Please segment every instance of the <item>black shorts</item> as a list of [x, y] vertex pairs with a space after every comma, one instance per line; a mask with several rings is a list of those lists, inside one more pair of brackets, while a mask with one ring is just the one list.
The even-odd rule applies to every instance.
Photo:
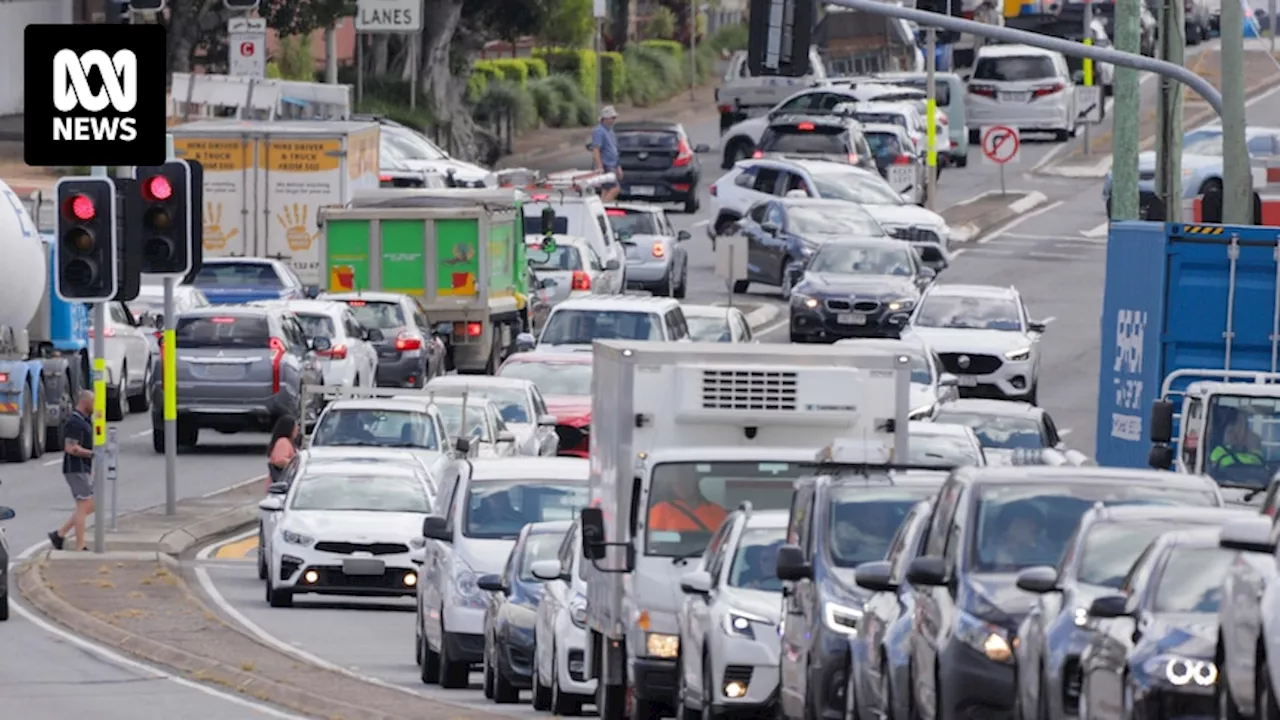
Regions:
[[[601, 190], [609, 190], [618, 188], [620, 185], [616, 182], [611, 183], [605, 183], [601, 184]], [[602, 171], [605, 173], [614, 174], [616, 179], [617, 173], [617, 168], [607, 168]]]
[[93, 481], [91, 473], [67, 472], [64, 477], [75, 500], [88, 500], [94, 497]]

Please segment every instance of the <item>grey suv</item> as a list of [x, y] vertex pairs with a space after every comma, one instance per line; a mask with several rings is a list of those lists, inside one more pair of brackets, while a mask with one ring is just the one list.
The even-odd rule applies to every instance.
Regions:
[[[315, 394], [315, 407], [302, 408], [302, 384], [324, 384], [316, 351], [328, 349], [328, 338], [316, 338], [309, 344], [298, 321], [290, 311], [279, 307], [213, 306], [180, 314], [175, 325], [178, 438], [179, 447], [195, 447], [200, 428], [211, 428], [224, 433], [247, 431], [270, 431], [278, 417], [288, 414], [310, 423], [317, 416], [323, 397]], [[164, 451], [162, 414], [163, 400], [161, 372], [153, 372], [152, 395], [153, 446], [157, 453]]]

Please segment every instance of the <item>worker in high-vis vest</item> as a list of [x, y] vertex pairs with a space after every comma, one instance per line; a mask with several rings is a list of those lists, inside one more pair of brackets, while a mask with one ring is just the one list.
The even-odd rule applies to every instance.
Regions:
[[702, 495], [695, 478], [680, 478], [665, 487], [667, 498], [652, 506], [648, 520], [648, 528], [652, 531], [677, 532], [698, 532], [713, 533], [726, 518], [727, 512], [722, 506], [709, 500]]
[[1228, 422], [1218, 441], [1211, 450], [1208, 461], [1212, 468], [1221, 469], [1236, 466], [1261, 466], [1265, 465], [1261, 450], [1261, 441], [1248, 427], [1248, 414], [1234, 408], [1218, 408], [1217, 413], [1228, 413]]

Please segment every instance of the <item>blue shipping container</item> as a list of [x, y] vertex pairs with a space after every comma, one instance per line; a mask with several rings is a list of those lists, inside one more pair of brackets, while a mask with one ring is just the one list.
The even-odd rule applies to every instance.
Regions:
[[[1277, 252], [1280, 236], [1276, 228], [1239, 226], [1165, 224], [1145, 222], [1113, 223], [1109, 235], [1102, 320], [1096, 448], [1098, 465], [1145, 468], [1151, 443], [1148, 422], [1151, 403], [1159, 398], [1164, 377], [1174, 370], [1189, 368], [1276, 371], [1277, 338], [1275, 332], [1277, 305]], [[1232, 294], [1232, 238], [1239, 247]]]

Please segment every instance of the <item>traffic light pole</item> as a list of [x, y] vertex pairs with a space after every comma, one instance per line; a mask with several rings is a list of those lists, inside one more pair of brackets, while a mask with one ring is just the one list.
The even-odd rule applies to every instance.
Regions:
[[[100, 511], [105, 493], [107, 461], [106, 400], [106, 370], [105, 355], [106, 303], [98, 302], [93, 305], [93, 386], [94, 400], [93, 421], [93, 456], [94, 523], [94, 540], [93, 551], [98, 554], [105, 553], [106, 547], [104, 515]], [[91, 175], [97, 177], [108, 177], [108, 169], [104, 166], [94, 166], [91, 170]]]
[[164, 295], [164, 327], [162, 333], [162, 378], [163, 400], [163, 423], [165, 458], [165, 507], [166, 515], [176, 515], [177, 426], [176, 421], [176, 345], [173, 327], [175, 322], [174, 293], [176, 278], [167, 274], [163, 279]]

